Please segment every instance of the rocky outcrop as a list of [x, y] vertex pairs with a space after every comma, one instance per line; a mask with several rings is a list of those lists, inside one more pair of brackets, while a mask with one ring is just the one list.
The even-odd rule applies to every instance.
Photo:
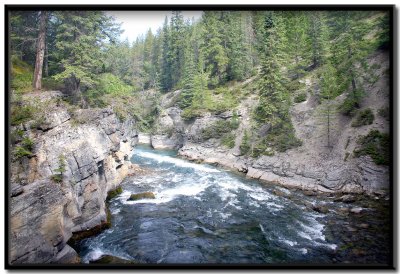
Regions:
[[156, 122], [155, 133], [150, 136], [150, 143], [153, 148], [158, 149], [178, 149], [183, 146], [186, 137], [185, 132], [185, 126], [182, 118], [181, 117], [182, 110], [177, 107], [170, 107], [162, 111]]
[[353, 162], [339, 168], [328, 162], [321, 167], [310, 166], [306, 163], [290, 162], [290, 158], [279, 156], [263, 156], [256, 159], [236, 155], [227, 149], [203, 146], [198, 144], [188, 143], [178, 151], [179, 155], [190, 160], [200, 161], [211, 164], [217, 164], [233, 170], [245, 173], [247, 177], [275, 183], [288, 188], [293, 188], [328, 193], [355, 193], [378, 194], [387, 192], [390, 187], [389, 172], [387, 167], [376, 166], [369, 157], [362, 157]]
[[[23, 134], [33, 140], [34, 146], [32, 156], [14, 160], [11, 166], [10, 221], [10, 251], [9, 256], [11, 264], [32, 263], [77, 263], [79, 259], [76, 252], [66, 244], [73, 232], [90, 229], [106, 220], [105, 203], [107, 192], [117, 187], [124, 177], [134, 173], [133, 167], [129, 160], [138, 136], [134, 126], [134, 121], [126, 121], [122, 125], [111, 109], [93, 109], [77, 110], [71, 113], [67, 110], [66, 105], [45, 100], [46, 104], [52, 107], [50, 112], [44, 114], [44, 119], [22, 125], [25, 130]], [[51, 95], [51, 100], [61, 95]], [[62, 180], [54, 180], [55, 176], [59, 176]]]

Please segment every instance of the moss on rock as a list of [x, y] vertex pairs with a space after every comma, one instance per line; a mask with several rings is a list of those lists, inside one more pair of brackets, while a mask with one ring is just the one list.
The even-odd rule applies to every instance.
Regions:
[[115, 188], [115, 189], [108, 192], [107, 196], [106, 201], [109, 201], [117, 196], [122, 193], [122, 187], [119, 187]]
[[150, 192], [145, 192], [141, 193], [131, 194], [131, 195], [128, 200], [129, 201], [133, 201], [143, 199], [155, 199], [155, 197], [154, 193]]

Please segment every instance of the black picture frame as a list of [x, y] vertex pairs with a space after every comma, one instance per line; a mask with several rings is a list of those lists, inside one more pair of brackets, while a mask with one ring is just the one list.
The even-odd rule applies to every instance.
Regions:
[[[397, 164], [397, 129], [395, 121], [397, 121], [397, 93], [398, 87], [397, 76], [395, 80], [393, 75], [398, 75], [397, 67], [398, 47], [395, 42], [397, 41], [397, 14], [395, 5], [5, 5], [4, 21], [5, 31], [4, 43], [5, 47], [5, 89], [4, 98], [5, 104], [4, 109], [5, 121], [5, 156], [4, 161], [5, 165], [4, 192], [6, 196], [4, 209], [5, 219], [5, 247], [4, 251], [5, 269], [12, 270], [58, 270], [62, 269], [71, 270], [123, 270], [147, 269], [170, 270], [204, 270], [208, 269], [229, 270], [264, 270], [268, 269], [293, 270], [395, 270], [397, 265], [397, 196], [396, 198], [398, 177], [396, 168]], [[392, 256], [389, 265], [331, 264], [289, 264], [285, 265], [277, 264], [182, 264], [150, 264], [128, 265], [108, 265], [70, 264], [66, 265], [60, 264], [9, 264], [10, 230], [9, 218], [10, 204], [10, 188], [9, 184], [10, 168], [10, 117], [9, 108], [10, 100], [8, 90], [10, 90], [10, 76], [9, 29], [9, 12], [16, 10], [105, 10], [109, 11], [122, 10], [148, 11], [169, 10], [374, 10], [387, 11], [390, 15], [390, 35], [391, 39], [389, 52], [390, 64], [390, 129], [392, 153], [390, 167], [390, 207], [392, 244], [391, 249]]]

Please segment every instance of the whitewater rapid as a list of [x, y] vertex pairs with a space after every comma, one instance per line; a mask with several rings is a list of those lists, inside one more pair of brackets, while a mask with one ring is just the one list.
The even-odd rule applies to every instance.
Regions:
[[[272, 185], [267, 185], [206, 164], [197, 164], [178, 158], [173, 152], [152, 150], [148, 147], [138, 147], [131, 161], [150, 171], [142, 175], [132, 177], [122, 183], [123, 192], [111, 201], [110, 207], [113, 223], [112, 228], [82, 242], [80, 253], [85, 263], [96, 259], [106, 254], [147, 263], [232, 263], [236, 262], [259, 263], [310, 262], [316, 258], [323, 262], [329, 261], [329, 257], [337, 248], [336, 244], [328, 242], [324, 237], [325, 215], [306, 208], [301, 201], [314, 202], [313, 198]], [[148, 191], [154, 192], [155, 199], [145, 199], [134, 201], [128, 201], [130, 194]], [[274, 188], [291, 195], [290, 198], [274, 195]]]

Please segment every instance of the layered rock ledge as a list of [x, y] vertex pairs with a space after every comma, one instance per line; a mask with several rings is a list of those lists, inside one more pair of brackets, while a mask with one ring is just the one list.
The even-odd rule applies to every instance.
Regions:
[[389, 171], [387, 167], [375, 165], [369, 157], [361, 157], [345, 165], [339, 165], [333, 161], [321, 162], [320, 166], [310, 165], [298, 158], [288, 157], [287, 155], [271, 156], [263, 156], [256, 159], [235, 155], [225, 149], [206, 146], [199, 144], [187, 143], [178, 151], [178, 155], [190, 160], [212, 164], [220, 165], [235, 171], [245, 173], [247, 177], [258, 179], [262, 181], [278, 184], [287, 188], [294, 188], [308, 191], [310, 190], [325, 193], [338, 193], [377, 194], [382, 195], [387, 194], [390, 188]]
[[[10, 242], [9, 259], [11, 264], [34, 263], [75, 263], [80, 261], [74, 249], [67, 245], [72, 233], [93, 228], [106, 220], [106, 212], [105, 203], [107, 192], [117, 187], [126, 176], [131, 175], [135, 172], [135, 168], [129, 160], [133, 152], [133, 147], [137, 141], [137, 135], [134, 121], [120, 122], [114, 112], [110, 109], [89, 109], [69, 111], [66, 104], [54, 103], [61, 93], [53, 92], [37, 99], [47, 106], [42, 119], [33, 126], [31, 122], [19, 125], [11, 130], [21, 130], [34, 142], [33, 155], [14, 161], [11, 165], [11, 185], [9, 194], [10, 214]], [[65, 167], [60, 181], [53, 179], [55, 174], [59, 174], [60, 161], [64, 163]]]

